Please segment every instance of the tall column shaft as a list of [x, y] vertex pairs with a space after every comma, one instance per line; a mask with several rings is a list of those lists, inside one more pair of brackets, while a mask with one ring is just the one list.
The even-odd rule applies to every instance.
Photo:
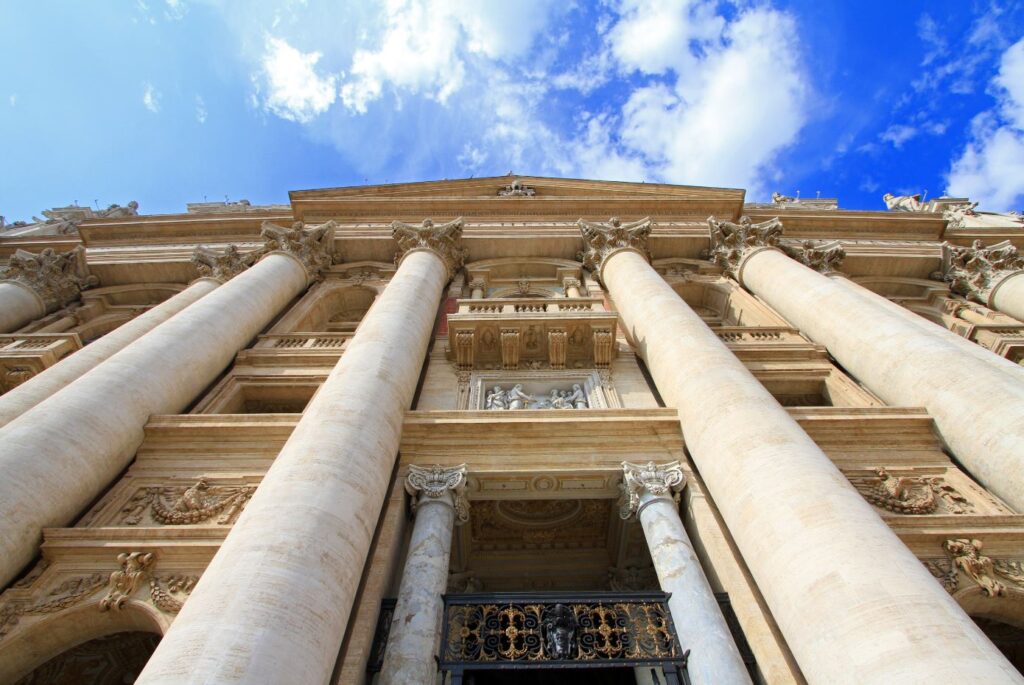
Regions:
[[46, 314], [46, 307], [41, 297], [30, 288], [15, 282], [5, 281], [0, 281], [0, 333], [8, 333], [14, 331]]
[[967, 353], [934, 326], [926, 328], [895, 311], [878, 297], [842, 278], [827, 278], [775, 250], [765, 249], [751, 254], [741, 267], [743, 284], [816, 342], [821, 343], [853, 375], [890, 405], [926, 407], [944, 440], [966, 469], [1018, 511], [1024, 511], [1024, 458], [1019, 447], [1024, 443], [1024, 383], [1018, 374], [977, 355]]
[[1024, 278], [1020, 277], [1024, 275], [1024, 271], [1015, 271], [1002, 279], [993, 288], [989, 301], [991, 308], [1006, 314], [1024, 323]]
[[274, 253], [117, 353], [0, 429], [0, 521], [0, 583], [7, 583], [36, 553], [42, 527], [67, 525], [127, 467], [142, 439], [145, 424], [151, 414], [180, 413], [231, 361], [238, 350], [244, 347], [288, 302], [306, 287], [308, 275], [301, 262], [289, 255]]
[[437, 467], [430, 469], [413, 466], [405, 487], [411, 495], [421, 491], [416, 506], [416, 518], [409, 546], [380, 678], [381, 685], [430, 685], [436, 679], [437, 667], [434, 657], [441, 631], [443, 605], [441, 596], [446, 589], [453, 528], [458, 510], [460, 522], [466, 520], [466, 506], [461, 494], [465, 476], [465, 466], [448, 469]]
[[78, 351], [72, 354], [10, 391], [0, 396], [0, 428], [61, 389], [205, 295], [216, 289], [220, 284], [216, 280], [205, 278], [192, 283], [189, 287]]
[[639, 518], [662, 590], [670, 593], [669, 606], [682, 648], [690, 651], [689, 674], [694, 685], [744, 684], [750, 682], [748, 673], [681, 520], [677, 504], [670, 495], [670, 491], [683, 489], [684, 477], [677, 462], [660, 465], [623, 463], [625, 477], [624, 488], [626, 495], [621, 514], [625, 518], [635, 515]]
[[[687, 446], [808, 681], [815, 683], [914, 683], [978, 678], [990, 682], [1024, 682], [1014, 669], [856, 491], [822, 451], [705, 324], [636, 251], [616, 251], [604, 260], [602, 277], [615, 302], [623, 324], [639, 348], [666, 403], [677, 408]], [[830, 308], [819, 304], [811, 312]]]
[[395, 275], [365, 317], [335, 368], [304, 412], [299, 423], [141, 675], [137, 683], [322, 683], [328, 680], [337, 657], [398, 448], [404, 415], [412, 400], [448, 272], [446, 262], [429, 250], [408, 251]]

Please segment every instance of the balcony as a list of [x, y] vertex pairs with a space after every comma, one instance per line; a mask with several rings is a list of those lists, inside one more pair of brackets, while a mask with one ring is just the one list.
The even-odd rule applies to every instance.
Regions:
[[77, 333], [57, 333], [55, 334], [14, 334], [0, 335], [0, 393], [8, 392], [83, 346]]

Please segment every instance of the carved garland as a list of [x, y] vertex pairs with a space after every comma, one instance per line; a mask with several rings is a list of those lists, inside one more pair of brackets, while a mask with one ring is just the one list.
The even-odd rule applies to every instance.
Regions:
[[256, 490], [256, 486], [230, 487], [209, 485], [207, 479], [201, 477], [195, 484], [186, 488], [176, 487], [149, 487], [136, 494], [121, 511], [121, 523], [128, 525], [139, 525], [145, 512], [148, 508], [154, 520], [165, 525], [189, 525], [203, 522], [220, 513], [217, 524], [227, 524], [233, 521], [245, 506]]
[[859, 492], [870, 502], [879, 507], [897, 514], [914, 515], [934, 514], [939, 508], [940, 501], [951, 514], [960, 515], [973, 511], [973, 504], [953, 486], [948, 484], [940, 477], [929, 478], [906, 476], [893, 476], [884, 468], [875, 468], [876, 477], [864, 480], [856, 479], [852, 482]]

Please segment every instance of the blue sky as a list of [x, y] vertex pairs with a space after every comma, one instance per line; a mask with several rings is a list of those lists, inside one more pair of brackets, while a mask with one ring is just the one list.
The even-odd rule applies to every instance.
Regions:
[[55, 205], [140, 202], [142, 213], [182, 212], [186, 202], [248, 199], [255, 203], [285, 202], [293, 189], [515, 173], [743, 187], [751, 200], [764, 200], [772, 192], [839, 198], [843, 208], [882, 209], [883, 192], [968, 195], [989, 210], [1024, 210], [1024, 6], [1008, 2], [887, 2], [632, 0], [597, 2], [394, 0], [377, 2], [138, 0], [119, 2], [9, 2], [0, 3], [4, 45], [0, 82], [0, 215], [18, 221]]

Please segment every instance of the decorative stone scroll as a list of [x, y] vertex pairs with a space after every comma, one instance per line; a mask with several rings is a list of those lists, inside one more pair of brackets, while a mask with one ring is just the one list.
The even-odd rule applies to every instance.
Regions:
[[467, 469], [465, 463], [458, 466], [448, 468], [437, 465], [430, 467], [411, 465], [405, 483], [405, 490], [410, 495], [413, 511], [426, 500], [439, 500], [450, 494], [456, 514], [456, 524], [461, 525], [469, 520], [469, 506], [464, 494]]
[[465, 262], [468, 252], [461, 245], [463, 222], [461, 217], [447, 223], [435, 226], [431, 219], [426, 219], [418, 226], [395, 221], [391, 224], [393, 236], [398, 243], [400, 251], [396, 256], [396, 264], [410, 252], [418, 250], [428, 250], [440, 257], [448, 269], [448, 277], [452, 278]]
[[620, 502], [620, 515], [622, 519], [628, 519], [640, 513], [642, 495], [646, 493], [656, 498], [662, 498], [670, 496], [678, 503], [679, 493], [687, 482], [678, 460], [658, 465], [652, 461], [645, 464], [622, 462], [623, 474], [623, 482], [621, 486], [622, 498]]
[[234, 244], [228, 246], [222, 251], [218, 251], [206, 246], [198, 246], [194, 249], [191, 261], [195, 265], [200, 277], [214, 279], [224, 283], [251, 266], [266, 252], [262, 249], [242, 254]]
[[194, 485], [186, 487], [149, 487], [137, 493], [120, 511], [120, 523], [127, 525], [139, 525], [147, 509], [155, 523], [166, 525], [190, 525], [204, 522], [218, 515], [217, 524], [229, 524], [237, 517], [256, 490], [256, 486], [228, 486], [210, 485], [206, 478], [199, 478]]
[[0, 275], [0, 279], [19, 283], [33, 290], [43, 301], [47, 311], [53, 311], [77, 299], [81, 291], [98, 284], [98, 277], [89, 274], [84, 247], [80, 245], [67, 252], [58, 253], [51, 248], [45, 248], [38, 255], [19, 249], [10, 257], [8, 269]]
[[759, 248], [779, 248], [783, 229], [782, 221], [777, 217], [755, 224], [746, 216], [742, 217], [738, 223], [718, 220], [712, 216], [707, 219], [710, 232], [711, 248], [700, 255], [719, 266], [730, 276], [738, 277], [740, 263], [749, 251]]
[[553, 387], [547, 395], [532, 395], [524, 392], [522, 384], [515, 384], [510, 390], [506, 391], [498, 384], [486, 393], [484, 408], [488, 410], [522, 410], [531, 409], [535, 410], [546, 409], [588, 409], [590, 405], [586, 394], [581, 385], [577, 383], [573, 385], [571, 390], [561, 390]]
[[333, 260], [333, 238], [336, 224], [332, 221], [313, 227], [306, 227], [303, 222], [294, 222], [291, 228], [284, 228], [266, 220], [262, 225], [261, 236], [265, 242], [266, 253], [280, 252], [293, 256], [303, 265], [311, 282], [320, 278], [322, 270], [330, 266]]
[[650, 257], [647, 247], [647, 241], [652, 228], [651, 218], [646, 218], [623, 225], [618, 217], [611, 217], [608, 223], [593, 223], [580, 219], [576, 222], [582, 234], [585, 250], [577, 254], [577, 259], [600, 280], [600, 273], [606, 260], [616, 253], [625, 250], [637, 252], [649, 261]]
[[943, 263], [942, 270], [931, 275], [934, 279], [949, 282], [950, 290], [976, 302], [989, 306], [994, 287], [1007, 276], [1024, 268], [1024, 259], [1008, 240], [987, 247], [979, 240], [975, 240], [971, 247], [954, 246], [947, 243], [943, 243]]

